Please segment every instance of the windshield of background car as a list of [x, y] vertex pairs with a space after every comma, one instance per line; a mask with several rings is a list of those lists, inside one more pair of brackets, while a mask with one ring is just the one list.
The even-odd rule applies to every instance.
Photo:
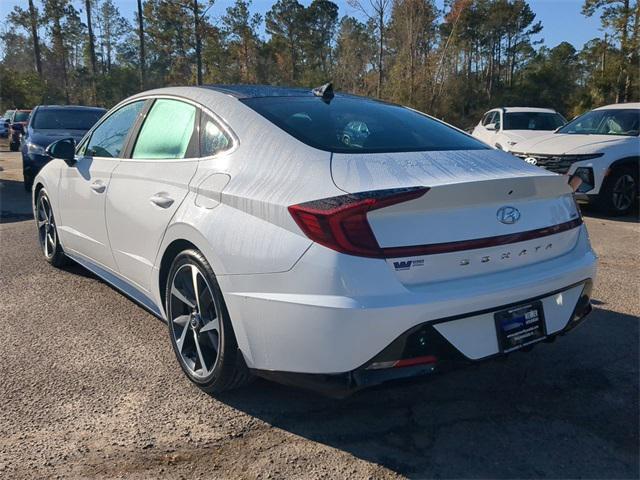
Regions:
[[488, 148], [485, 144], [441, 122], [407, 108], [377, 101], [360, 98], [337, 96], [328, 103], [317, 97], [266, 97], [241, 99], [244, 103], [282, 129], [299, 140], [315, 148], [336, 153], [369, 153], [456, 150], [479, 150]]
[[9, 119], [12, 114], [13, 114], [14, 110], [8, 110], [4, 113], [3, 118], [8, 119]]
[[561, 115], [556, 113], [538, 112], [508, 112], [504, 114], [504, 130], [544, 130], [553, 131], [565, 124], [566, 120]]
[[13, 122], [26, 122], [28, 119], [31, 112], [29, 111], [16, 111], [14, 115]]
[[589, 134], [608, 135], [631, 136], [638, 136], [640, 129], [640, 110], [636, 109], [604, 109], [589, 112], [573, 120], [559, 130], [558, 133], [571, 134]]
[[32, 123], [33, 129], [48, 129], [71, 130], [88, 130], [104, 115], [105, 111], [101, 110], [60, 109], [38, 109], [35, 113]]

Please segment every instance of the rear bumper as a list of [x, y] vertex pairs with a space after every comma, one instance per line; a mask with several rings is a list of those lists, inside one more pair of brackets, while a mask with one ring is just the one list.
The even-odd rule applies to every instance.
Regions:
[[[455, 328], [456, 322], [464, 322], [488, 315], [492, 318], [494, 313], [508, 308], [514, 305], [502, 305], [488, 312], [476, 312], [457, 318], [447, 318], [425, 323], [412, 328], [398, 337], [381, 352], [360, 367], [351, 371], [337, 374], [312, 374], [252, 369], [255, 375], [281, 383], [305, 388], [335, 397], [344, 397], [364, 388], [401, 380], [415, 379], [459, 368], [515, 353], [505, 353], [499, 352], [475, 359], [469, 358], [448, 341], [441, 331], [447, 325]], [[549, 343], [579, 325], [592, 310], [591, 302], [592, 280], [588, 279], [559, 292], [551, 292], [545, 296], [526, 299], [521, 303], [526, 303], [538, 300], [555, 300], [577, 289], [579, 294], [567, 322], [563, 328], [548, 335], [543, 341]], [[376, 365], [393, 362], [398, 360], [408, 361], [409, 366], [372, 369]], [[530, 351], [535, 345], [522, 348], [522, 351]], [[415, 359], [418, 364], [411, 365]]]
[[[581, 226], [574, 248], [567, 253], [553, 259], [503, 271], [417, 285], [403, 285], [384, 260], [366, 259], [338, 254], [314, 244], [290, 271], [276, 274], [246, 275], [223, 275], [218, 277], [238, 342], [249, 368], [263, 372], [267, 371], [330, 375], [354, 371], [366, 364], [403, 334], [415, 327], [430, 324], [468, 360], [477, 360], [491, 356], [499, 352], [492, 312], [504, 305], [519, 304], [533, 298], [546, 298], [545, 313], [548, 335], [554, 335], [567, 327], [585, 281], [595, 278], [597, 260], [589, 244], [585, 226]], [[550, 297], [551, 292], [568, 292], [556, 297]]]

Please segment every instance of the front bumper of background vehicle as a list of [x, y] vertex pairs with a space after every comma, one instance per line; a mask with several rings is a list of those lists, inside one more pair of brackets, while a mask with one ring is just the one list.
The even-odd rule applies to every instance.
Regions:
[[35, 177], [45, 164], [46, 165], [51, 159], [50, 155], [32, 154], [31, 153], [25, 154], [23, 152], [23, 172], [32, 178]]
[[[500, 306], [488, 311], [476, 312], [449, 318], [426, 322], [410, 329], [397, 338], [377, 355], [360, 367], [348, 372], [333, 374], [313, 374], [252, 369], [255, 375], [281, 383], [309, 389], [333, 397], [344, 397], [362, 389], [389, 382], [412, 379], [418, 379], [436, 373], [445, 372], [511, 354], [501, 352], [473, 359], [466, 356], [449, 342], [438, 330], [438, 326], [487, 314], [493, 315], [494, 313], [515, 306], [510, 304]], [[578, 326], [592, 310], [591, 302], [592, 280], [588, 279], [560, 291], [552, 292], [545, 295], [523, 300], [520, 304], [560, 296], [578, 286], [582, 290], [567, 323], [562, 329], [547, 335], [543, 342], [549, 343]], [[531, 345], [520, 349], [528, 352], [536, 345]], [[388, 365], [388, 368], [377, 368], [381, 365]]]

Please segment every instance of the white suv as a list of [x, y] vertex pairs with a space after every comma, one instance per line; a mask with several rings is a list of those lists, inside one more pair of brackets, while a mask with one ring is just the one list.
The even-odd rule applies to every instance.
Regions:
[[479, 123], [475, 127], [472, 132], [473, 136], [490, 145], [509, 152], [517, 143], [549, 134], [566, 123], [565, 118], [553, 109], [526, 107], [501, 107], [486, 112]]
[[640, 162], [640, 103], [627, 103], [610, 105], [593, 110], [578, 117], [552, 134], [525, 142], [519, 143], [512, 153], [528, 162], [562, 174], [575, 174], [583, 180], [576, 194], [578, 201], [594, 203], [605, 213], [613, 215], [625, 215], [637, 207], [638, 189], [638, 174]]

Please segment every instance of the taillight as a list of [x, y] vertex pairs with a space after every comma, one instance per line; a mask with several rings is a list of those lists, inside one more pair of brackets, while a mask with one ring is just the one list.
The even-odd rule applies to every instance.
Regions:
[[410, 187], [395, 189], [381, 190], [344, 195], [306, 202], [288, 207], [290, 213], [303, 232], [312, 240], [327, 247], [342, 253], [367, 257], [384, 258], [385, 254], [376, 239], [367, 220], [367, 212], [418, 198], [425, 194], [429, 189], [428, 187]]

